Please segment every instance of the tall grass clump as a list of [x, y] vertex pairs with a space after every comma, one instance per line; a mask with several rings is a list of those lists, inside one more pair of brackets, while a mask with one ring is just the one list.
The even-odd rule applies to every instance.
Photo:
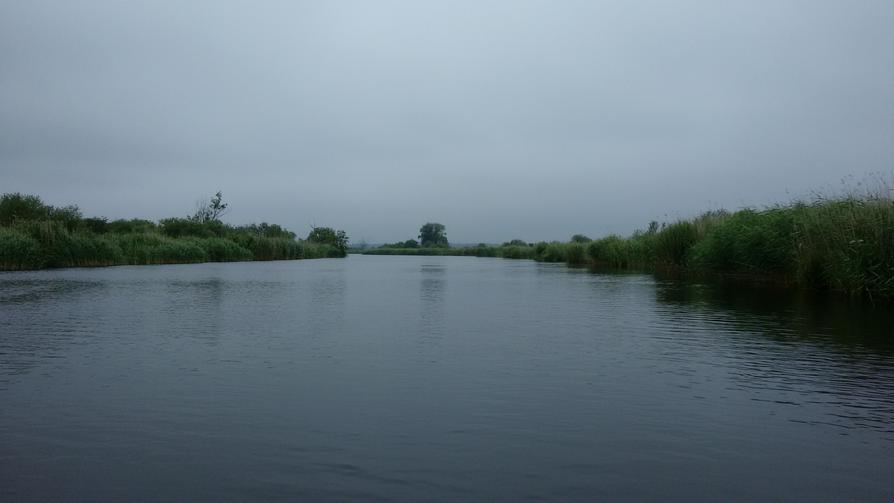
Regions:
[[741, 210], [719, 222], [692, 248], [691, 259], [691, 266], [723, 271], [757, 273], [774, 273], [788, 274], [792, 269], [796, 255], [794, 245], [794, 232], [795, 218], [798, 212], [796, 208], [778, 207], [761, 211], [750, 209]]
[[654, 245], [654, 249], [656, 265], [681, 267], [685, 265], [691, 248], [696, 243], [698, 236], [696, 226], [690, 221], [681, 220], [666, 226], [657, 234]]
[[583, 242], [577, 241], [573, 241], [565, 244], [565, 261], [570, 265], [584, 265], [587, 261], [587, 250]]
[[5, 270], [23, 270], [39, 268], [43, 266], [43, 259], [40, 248], [40, 244], [37, 240], [25, 233], [18, 230], [5, 228], [0, 227], [0, 269]]
[[611, 268], [626, 268], [630, 266], [634, 263], [632, 255], [632, 239], [625, 239], [615, 235], [611, 235], [604, 238], [595, 240], [589, 243], [587, 247], [587, 254], [590, 260], [593, 265]]
[[199, 247], [203, 249], [208, 261], [217, 262], [244, 261], [253, 259], [253, 255], [251, 251], [239, 245], [235, 242], [231, 240], [220, 238], [208, 238], [206, 239], [198, 239], [194, 241]]
[[152, 232], [134, 232], [123, 234], [109, 234], [109, 237], [114, 240], [122, 251], [123, 262], [126, 264], [139, 265], [143, 265], [158, 264], [158, 257], [161, 255], [155, 251], [157, 248], [170, 241], [170, 239], [158, 233]]
[[499, 248], [499, 256], [509, 259], [533, 259], [536, 255], [535, 247], [526, 245], [504, 245]]
[[38, 253], [41, 259], [31, 262], [40, 263], [39, 267], [105, 266], [120, 263], [121, 257], [121, 250], [113, 241], [97, 234], [81, 231], [71, 231], [68, 224], [63, 221], [34, 221], [28, 220], [16, 222], [11, 229], [21, 234], [25, 235], [38, 244]]
[[565, 262], [567, 258], [567, 244], [559, 242], [552, 242], [548, 243], [540, 242], [535, 245], [535, 260], [546, 262]]
[[894, 297], [894, 201], [886, 192], [881, 192], [860, 198], [854, 197], [839, 200], [823, 201], [800, 205], [792, 210], [796, 212], [794, 226], [795, 274], [801, 282], [856, 294], [863, 293], [873, 296]]
[[305, 258], [304, 253], [304, 247], [293, 239], [281, 238], [272, 238], [262, 237], [254, 240], [248, 245], [254, 260], [279, 260], [300, 259]]
[[209, 261], [208, 255], [200, 244], [198, 240], [179, 240], [173, 239], [165, 241], [150, 250], [149, 263], [156, 264], [173, 264], [196, 263]]

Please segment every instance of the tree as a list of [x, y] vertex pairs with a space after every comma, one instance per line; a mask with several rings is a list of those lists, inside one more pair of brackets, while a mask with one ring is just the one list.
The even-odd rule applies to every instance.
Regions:
[[7, 193], [0, 197], [0, 225], [8, 226], [20, 221], [50, 220], [60, 222], [69, 230], [75, 230], [81, 221], [82, 215], [78, 207], [74, 205], [60, 207], [44, 204], [39, 196], [29, 195], [24, 195], [20, 193]]
[[327, 244], [335, 247], [342, 252], [345, 252], [347, 248], [349, 239], [344, 231], [340, 230], [337, 231], [328, 227], [316, 227], [314, 226], [308, 236], [306, 241], [321, 244]]
[[91, 217], [81, 219], [80, 223], [81, 227], [91, 232], [97, 233], [99, 234], [108, 232], [108, 219], [104, 217]]
[[584, 244], [588, 243], [592, 241], [592, 239], [582, 234], [576, 234], [571, 237], [571, 242]]
[[220, 218], [227, 213], [228, 204], [222, 202], [222, 192], [218, 191], [210, 201], [206, 200], [200, 200], [197, 204], [195, 214], [190, 219], [201, 223], [219, 221]]
[[419, 239], [421, 247], [448, 247], [449, 245], [445, 232], [445, 226], [439, 223], [431, 223], [431, 222], [423, 225], [420, 229]]
[[0, 225], [10, 225], [19, 220], [41, 220], [48, 219], [54, 207], [44, 204], [39, 196], [29, 195], [24, 195], [20, 193], [7, 193], [0, 197]]

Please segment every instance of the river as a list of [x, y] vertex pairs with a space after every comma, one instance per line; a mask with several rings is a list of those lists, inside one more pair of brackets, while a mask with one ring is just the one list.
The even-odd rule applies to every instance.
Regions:
[[511, 501], [680, 500], [891, 501], [894, 497], [894, 320], [891, 309], [767, 289], [665, 280], [642, 274], [597, 274], [560, 265], [486, 258], [351, 256], [347, 259], [74, 269], [0, 274], [0, 501], [114, 500]]

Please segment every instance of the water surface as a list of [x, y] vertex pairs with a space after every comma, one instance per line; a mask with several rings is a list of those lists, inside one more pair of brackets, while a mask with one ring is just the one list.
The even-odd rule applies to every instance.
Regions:
[[0, 500], [399, 500], [408, 501], [529, 500], [894, 500], [894, 340], [890, 310], [761, 290], [664, 281], [640, 274], [608, 275], [535, 262], [465, 257], [351, 257], [347, 259], [64, 270], [0, 274]]

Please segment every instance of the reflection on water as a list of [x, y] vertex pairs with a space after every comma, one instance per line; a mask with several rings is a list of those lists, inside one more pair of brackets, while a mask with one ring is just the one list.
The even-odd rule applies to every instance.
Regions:
[[[723, 334], [726, 353], [723, 358], [711, 357], [711, 365], [722, 365], [731, 378], [732, 389], [745, 391], [752, 401], [767, 401], [788, 406], [786, 416], [790, 421], [832, 426], [841, 429], [840, 434], [857, 429], [870, 428], [888, 434], [893, 433], [891, 421], [894, 415], [894, 364], [892, 353], [894, 318], [889, 310], [882, 307], [796, 292], [789, 292], [763, 288], [678, 282], [660, 282], [656, 289], [662, 315], [675, 325], [687, 324], [688, 337], [715, 337], [719, 331]], [[885, 440], [894, 440], [892, 436], [884, 435]]]
[[595, 274], [554, 264], [463, 257], [354, 257], [336, 260], [85, 269], [0, 274], [0, 500], [405, 500], [801, 500], [887, 501], [894, 497], [894, 313], [887, 309], [782, 291], [669, 281], [642, 274]]
[[[447, 271], [445, 263], [436, 263], [423, 263], [420, 268], [420, 280], [419, 297], [421, 302], [420, 307], [420, 321], [419, 336], [421, 340], [427, 344], [433, 344], [443, 337], [445, 328], [445, 294], [447, 278]], [[429, 260], [443, 260], [443, 257], [434, 257]]]
[[787, 336], [822, 344], [833, 344], [845, 352], [858, 347], [885, 353], [894, 350], [894, 309], [889, 305], [874, 305], [864, 301], [845, 299], [827, 295], [762, 287], [691, 283], [676, 281], [660, 282], [655, 291], [660, 302], [670, 305], [690, 306], [694, 309], [703, 309], [726, 313], [745, 327], [751, 326], [770, 336]]
[[88, 293], [92, 290], [105, 288], [105, 283], [98, 281], [85, 281], [61, 280], [49, 278], [45, 280], [29, 279], [17, 279], [13, 277], [2, 282], [3, 287], [0, 291], [0, 304], [7, 305], [17, 305], [62, 296], [69, 296]]
[[[0, 390], [5, 389], [14, 378], [40, 364], [56, 358], [56, 351], [69, 344], [79, 344], [90, 337], [95, 324], [104, 322], [107, 312], [99, 305], [108, 295], [108, 285], [100, 281], [63, 279], [35, 274], [36, 278], [15, 274], [7, 274], [3, 279], [0, 288]], [[46, 303], [53, 303], [60, 301], [55, 309], [46, 309]]]

